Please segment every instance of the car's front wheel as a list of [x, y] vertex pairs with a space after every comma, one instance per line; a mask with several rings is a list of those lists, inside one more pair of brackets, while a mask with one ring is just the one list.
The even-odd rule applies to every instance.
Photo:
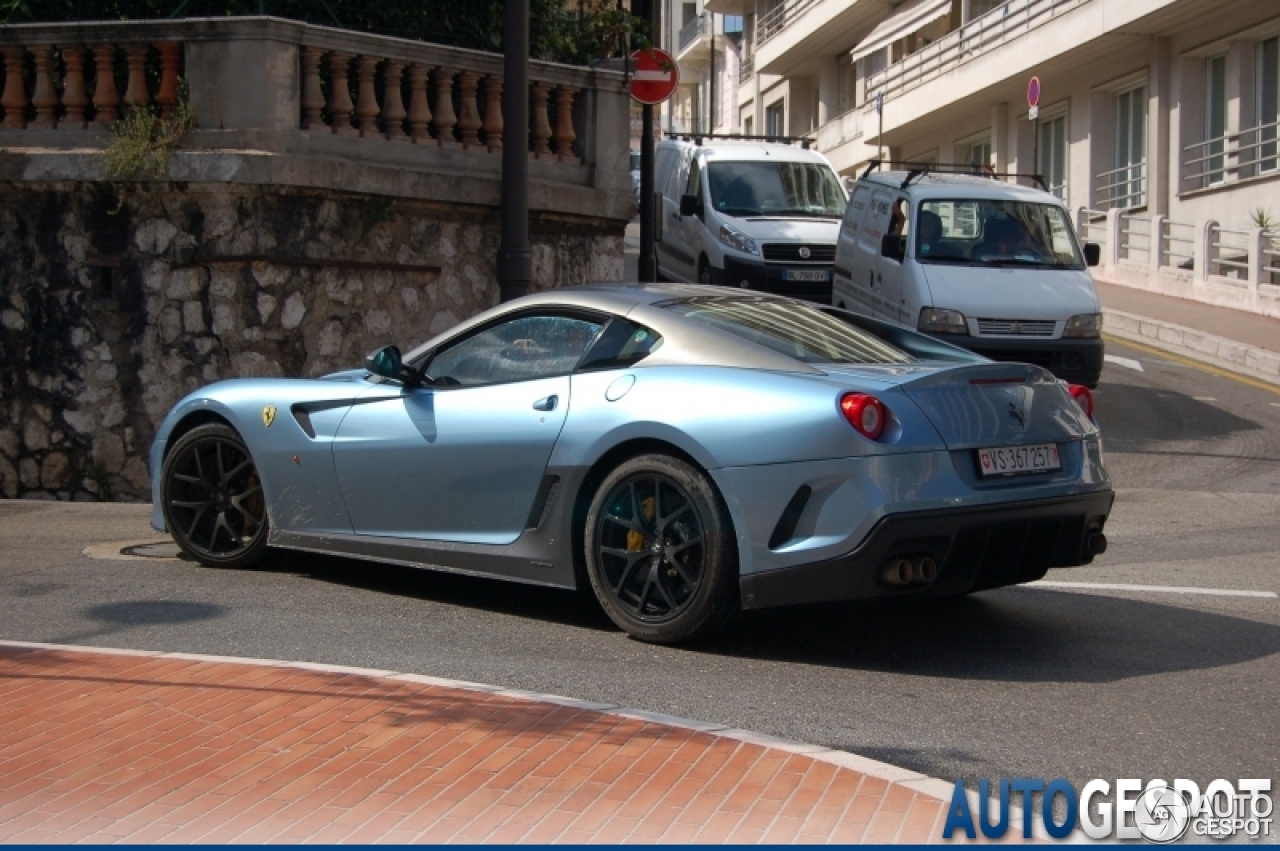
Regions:
[[596, 597], [615, 624], [637, 639], [659, 643], [674, 643], [703, 637], [725, 626], [738, 610], [738, 569], [735, 543], [727, 513], [714, 487], [705, 474], [683, 460], [667, 455], [651, 454], [629, 459], [610, 472], [596, 492], [586, 519], [585, 544], [588, 573]]
[[206, 566], [240, 568], [250, 566], [261, 558], [267, 547], [269, 521], [260, 478], [248, 449], [237, 432], [225, 424], [211, 423], [196, 427], [179, 438], [166, 457], [162, 471], [161, 499], [167, 527], [181, 549]]

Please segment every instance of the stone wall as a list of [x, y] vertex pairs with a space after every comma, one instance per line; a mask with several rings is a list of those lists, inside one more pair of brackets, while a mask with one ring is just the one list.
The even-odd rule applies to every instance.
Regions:
[[[313, 376], [359, 364], [364, 352], [391, 341], [405, 349], [498, 302], [496, 261], [499, 239], [499, 212], [489, 207], [277, 187], [170, 183], [137, 184], [126, 189], [102, 183], [0, 182], [0, 353], [0, 402], [7, 416], [0, 423], [0, 496], [55, 499], [150, 499], [146, 455], [158, 424], [180, 396], [222, 377]], [[618, 222], [543, 213], [531, 219], [534, 289], [622, 279], [622, 233]]]

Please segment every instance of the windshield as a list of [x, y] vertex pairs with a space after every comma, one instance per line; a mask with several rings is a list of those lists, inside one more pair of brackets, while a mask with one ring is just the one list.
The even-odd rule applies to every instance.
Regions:
[[727, 297], [715, 296], [683, 299], [665, 303], [663, 307], [806, 363], [867, 364], [906, 363], [915, 360], [910, 355], [868, 331], [850, 325], [824, 313], [815, 307], [794, 301], [756, 297]]
[[756, 216], [801, 216], [842, 219], [846, 205], [845, 195], [835, 175], [829, 167], [821, 163], [765, 161], [712, 161], [708, 166], [711, 203], [716, 211], [733, 217]]
[[1065, 210], [1053, 204], [1018, 201], [1017, 200], [935, 200], [921, 202], [916, 220], [915, 253], [920, 262], [986, 266], [1032, 266], [1043, 268], [1084, 269], [1084, 264]]

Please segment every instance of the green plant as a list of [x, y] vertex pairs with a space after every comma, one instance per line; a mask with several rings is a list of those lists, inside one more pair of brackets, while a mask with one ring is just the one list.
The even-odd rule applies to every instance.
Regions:
[[1255, 227], [1271, 230], [1276, 228], [1280, 221], [1273, 217], [1268, 208], [1258, 207], [1253, 210], [1250, 214], [1251, 221]]
[[113, 139], [106, 151], [106, 170], [109, 178], [115, 180], [134, 180], [148, 176], [167, 177], [171, 152], [193, 125], [193, 116], [185, 91], [181, 95], [171, 114], [167, 119], [159, 117], [154, 107], [126, 106], [123, 118], [112, 126]]

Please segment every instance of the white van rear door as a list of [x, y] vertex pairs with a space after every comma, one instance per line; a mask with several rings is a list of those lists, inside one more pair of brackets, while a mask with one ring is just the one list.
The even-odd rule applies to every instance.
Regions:
[[869, 207], [871, 191], [866, 185], [857, 185], [853, 191], [837, 237], [836, 257], [833, 272], [833, 304], [864, 313], [871, 313], [869, 282], [865, 268], [865, 256], [860, 253], [858, 236]]

